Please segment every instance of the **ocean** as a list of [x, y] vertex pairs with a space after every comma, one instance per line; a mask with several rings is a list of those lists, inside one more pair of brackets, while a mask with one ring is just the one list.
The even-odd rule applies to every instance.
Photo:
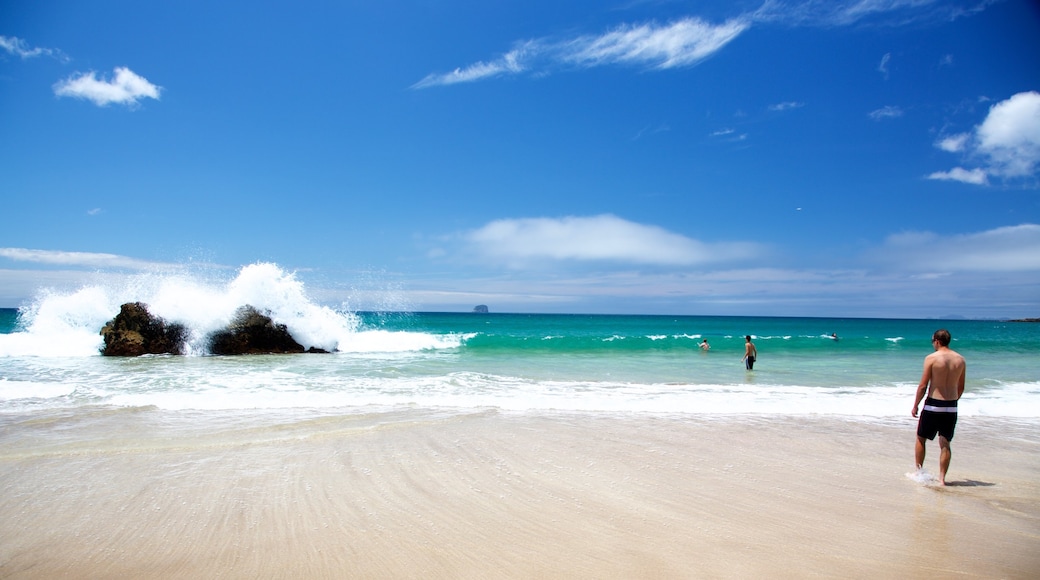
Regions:
[[[961, 406], [961, 416], [1040, 418], [1040, 324], [1002, 321], [682, 316], [515, 314], [491, 313], [359, 312], [317, 304], [297, 277], [272, 264], [252, 264], [222, 283], [204, 282], [181, 275], [149, 275], [118, 287], [90, 286], [63, 293], [50, 291], [18, 310], [0, 310], [0, 422], [56, 414], [95, 413], [102, 409], [145, 410], [156, 413], [189, 411], [239, 416], [293, 410], [293, 417], [379, 413], [407, 408], [450, 413], [492, 409], [501, 412], [570, 412], [594, 414], [743, 415], [818, 415], [860, 418], [908, 417], [924, 356], [931, 352], [930, 334], [940, 326], [952, 332], [954, 348], [968, 359], [967, 387]], [[188, 356], [102, 357], [100, 329], [128, 301], [144, 301], [155, 314], [190, 327], [192, 339]], [[237, 307], [247, 303], [267, 311], [303, 345], [330, 349], [331, 354], [208, 356], [204, 336], [227, 322]], [[746, 371], [742, 362], [745, 335], [751, 335], [760, 355], [753, 371]], [[712, 348], [705, 352], [698, 346], [705, 338]]]
[[[44, 293], [20, 309], [0, 312], [0, 578], [419, 577], [429, 578], [926, 576], [942, 569], [975, 576], [1033, 578], [1040, 564], [1035, 548], [1039, 505], [1040, 325], [999, 321], [525, 314], [492, 313], [368, 312], [316, 302], [296, 276], [272, 264], [252, 264], [222, 280], [167, 273]], [[922, 470], [914, 468], [912, 403], [933, 330], [946, 327], [969, 365], [947, 488], [934, 486], [939, 448], [932, 442]], [[191, 330], [187, 356], [102, 357], [100, 329], [130, 301], [144, 301], [152, 312]], [[226, 325], [244, 303], [268, 312], [302, 344], [336, 352], [321, 354], [213, 356], [206, 352], [206, 335]], [[752, 335], [760, 356], [752, 372], [742, 363], [745, 335]]]

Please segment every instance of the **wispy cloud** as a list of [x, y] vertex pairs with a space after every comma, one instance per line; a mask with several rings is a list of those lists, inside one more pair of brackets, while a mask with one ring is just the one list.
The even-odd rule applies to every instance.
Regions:
[[1001, 0], [772, 0], [767, 0], [751, 14], [756, 22], [776, 23], [791, 26], [808, 26], [841, 27], [854, 25], [899, 26], [916, 23], [947, 22], [978, 13]]
[[738, 133], [734, 128], [723, 128], [709, 133], [710, 137], [726, 142], [738, 142], [745, 141], [748, 137], [748, 133]]
[[735, 19], [715, 26], [698, 18], [685, 18], [664, 26], [654, 24], [624, 25], [599, 36], [582, 36], [563, 44], [561, 53], [563, 60], [587, 67], [614, 64], [634, 64], [659, 69], [666, 69], [693, 65], [712, 55], [733, 40], [748, 28], [749, 24], [745, 19]]
[[936, 142], [937, 147], [950, 153], [961, 153], [968, 160], [979, 160], [981, 166], [970, 169], [956, 167], [948, 171], [935, 172], [929, 175], [930, 179], [952, 180], [981, 185], [988, 183], [988, 177], [1012, 179], [1034, 177], [1040, 168], [1040, 93], [1031, 91], [1016, 94], [991, 106], [984, 121], [969, 133], [961, 133], [944, 137]]
[[65, 62], [69, 60], [67, 56], [61, 51], [56, 49], [37, 47], [32, 47], [24, 40], [16, 37], [0, 36], [0, 49], [4, 50], [10, 54], [18, 56], [23, 59], [27, 59], [42, 56], [46, 56], [54, 58], [60, 61]]
[[655, 127], [649, 126], [645, 127], [639, 131], [637, 133], [633, 138], [633, 140], [638, 140], [647, 135], [651, 135], [670, 131], [672, 129], [667, 125], [659, 125]]
[[477, 251], [491, 258], [517, 266], [546, 261], [603, 261], [645, 265], [686, 266], [751, 258], [763, 251], [758, 245], [746, 242], [706, 243], [683, 236], [656, 226], [634, 223], [609, 214], [587, 217], [505, 219], [493, 221], [468, 234], [466, 238]]
[[143, 271], [178, 267], [174, 264], [142, 260], [113, 254], [46, 250], [7, 247], [0, 249], [0, 258], [5, 258], [18, 262], [26, 262], [50, 265], [90, 268], [106, 268]]
[[527, 67], [525, 60], [534, 59], [540, 51], [536, 43], [530, 42], [523, 47], [517, 48], [490, 62], [479, 62], [463, 68], [457, 68], [449, 73], [431, 74], [415, 84], [412, 88], [425, 88], [435, 86], [441, 86], [472, 82], [506, 74], [516, 74], [524, 71]]
[[[981, 11], [997, 0], [766, 0], [758, 9], [737, 15], [720, 23], [712, 23], [696, 16], [689, 16], [664, 24], [654, 22], [624, 23], [600, 34], [584, 34], [561, 40], [544, 38], [514, 43], [515, 48], [498, 57], [481, 61], [443, 73], [431, 73], [413, 85], [413, 89], [451, 85], [528, 72], [538, 74], [560, 67], [586, 68], [616, 65], [626, 65], [659, 70], [693, 66], [714, 55], [753, 26], [764, 25], [843, 27], [865, 22], [895, 26], [924, 20], [947, 21]], [[886, 75], [890, 55], [885, 54], [878, 68]]]
[[[710, 259], [727, 253], [726, 245], [699, 242], [663, 229], [610, 216], [496, 221], [470, 233], [465, 241], [488, 257], [486, 274], [474, 277], [470, 260], [460, 294], [460, 274], [413, 282], [413, 301], [422, 308], [453, 310], [483, 303], [499, 311], [634, 312], [729, 314], [752, 312], [799, 316], [884, 316], [921, 317], [950, 315], [1012, 317], [1032, 315], [1039, 304], [1035, 290], [1040, 281], [1040, 225], [1028, 224], [952, 235], [927, 232], [908, 232], [892, 235], [860, 253], [850, 253], [837, 270], [823, 267], [801, 251], [797, 266], [786, 260], [788, 267], [773, 265], [785, 250], [741, 242], [735, 245], [751, 246], [719, 262]], [[562, 268], [538, 267], [558, 263]]]
[[157, 86], [125, 67], [116, 67], [114, 71], [114, 76], [111, 80], [99, 79], [95, 72], [83, 73], [77, 73], [65, 80], [56, 83], [53, 88], [56, 95], [78, 98], [89, 100], [100, 106], [105, 106], [113, 103], [131, 106], [136, 105], [140, 99], [145, 98], [159, 99], [161, 88]]
[[874, 256], [896, 268], [924, 273], [952, 273], [968, 271], [983, 272], [1031, 272], [1040, 271], [1040, 224], [1023, 224], [1016, 226], [1003, 227], [981, 232], [947, 236], [927, 232], [910, 232], [890, 236]]
[[867, 113], [871, 119], [878, 121], [886, 119], [901, 117], [904, 114], [902, 108], [895, 106], [886, 106]]
[[534, 65], [543, 63], [547, 67], [570, 66], [585, 68], [613, 65], [631, 65], [660, 70], [694, 65], [709, 57], [741, 34], [750, 25], [746, 20], [735, 19], [716, 25], [697, 18], [690, 17], [662, 25], [654, 23], [624, 24], [599, 35], [583, 35], [561, 41], [539, 40], [527, 41], [500, 57], [489, 61], [483, 61], [445, 73], [432, 73], [411, 87], [424, 88], [469, 82], [531, 70]]
[[984, 185], [988, 183], [987, 173], [984, 170], [977, 168], [971, 170], [960, 167], [955, 167], [947, 171], [940, 171], [934, 172], [928, 175], [929, 179], [937, 180], [954, 181], [978, 185]]
[[788, 101], [774, 104], [768, 106], [768, 110], [778, 112], [804, 107], [805, 103], [793, 101]]
[[888, 65], [891, 58], [891, 54], [886, 52], [882, 57], [877, 69], [883, 75], [886, 80], [889, 78], [889, 72]]

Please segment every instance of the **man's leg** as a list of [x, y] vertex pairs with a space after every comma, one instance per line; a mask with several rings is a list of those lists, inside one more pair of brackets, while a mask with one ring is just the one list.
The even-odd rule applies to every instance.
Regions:
[[945, 485], [945, 477], [950, 464], [952, 454], [950, 446], [950, 441], [941, 435], [939, 437], [940, 453], [939, 464], [940, 468], [939, 479], [941, 485]]
[[925, 437], [917, 436], [916, 440], [915, 453], [916, 466], [919, 471], [923, 466], [924, 461], [926, 453], [925, 442]]

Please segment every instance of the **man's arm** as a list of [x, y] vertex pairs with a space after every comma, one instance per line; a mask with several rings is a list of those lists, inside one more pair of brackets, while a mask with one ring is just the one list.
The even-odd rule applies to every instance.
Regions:
[[965, 362], [961, 371], [958, 383], [957, 398], [960, 399], [963, 394], [965, 388], [966, 372], [966, 364]]
[[924, 367], [921, 379], [917, 388], [914, 406], [912, 412], [912, 417], [918, 417], [918, 408], [921, 402], [925, 397], [926, 391], [931, 379], [931, 362], [930, 357], [925, 357]]

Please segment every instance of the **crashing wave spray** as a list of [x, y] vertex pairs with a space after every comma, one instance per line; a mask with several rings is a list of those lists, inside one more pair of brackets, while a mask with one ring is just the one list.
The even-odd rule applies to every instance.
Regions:
[[272, 263], [255, 263], [241, 268], [235, 278], [225, 283], [210, 283], [186, 274], [139, 274], [120, 279], [120, 283], [87, 285], [71, 293], [45, 291], [29, 306], [22, 309], [21, 320], [26, 332], [3, 336], [0, 342], [0, 355], [83, 356], [97, 355], [102, 344], [100, 329], [119, 312], [121, 303], [144, 302], [152, 314], [187, 327], [190, 334], [188, 348], [189, 354], [205, 354], [205, 337], [212, 332], [226, 327], [239, 307], [248, 304], [268, 314], [276, 324], [284, 324], [294, 339], [305, 347], [315, 347], [330, 351], [338, 350], [341, 343], [352, 343], [361, 323], [354, 313], [340, 312], [312, 302], [294, 273], [288, 273]]

